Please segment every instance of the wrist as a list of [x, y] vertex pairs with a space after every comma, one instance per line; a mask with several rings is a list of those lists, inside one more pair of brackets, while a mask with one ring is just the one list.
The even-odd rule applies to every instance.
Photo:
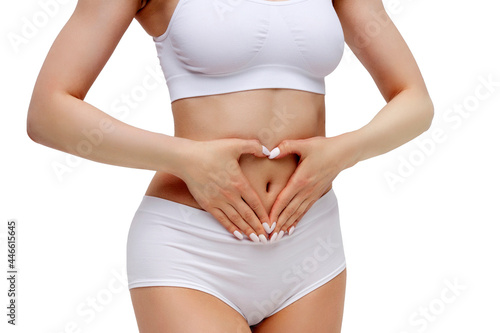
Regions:
[[186, 166], [186, 163], [190, 163], [189, 159], [192, 155], [193, 148], [196, 141], [190, 139], [179, 137], [165, 135], [163, 142], [161, 144], [162, 149], [156, 170], [167, 173], [172, 174], [177, 177], [181, 178], [182, 173]]
[[[340, 147], [342, 147], [343, 151], [341, 159], [341, 166], [342, 170], [347, 169], [355, 165], [362, 160], [363, 146], [361, 133], [357, 130], [353, 131], [347, 132], [340, 135], [336, 137], [340, 142]], [[339, 145], [338, 141], [335, 145]]]

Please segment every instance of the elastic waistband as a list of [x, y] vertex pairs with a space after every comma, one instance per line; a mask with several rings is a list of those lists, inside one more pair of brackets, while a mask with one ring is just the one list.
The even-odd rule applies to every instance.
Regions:
[[[200, 227], [200, 219], [207, 220], [212, 220], [220, 224], [215, 217], [209, 212], [190, 206], [162, 198], [145, 195], [142, 199], [137, 211], [141, 211], [155, 214], [175, 219], [182, 222]], [[338, 204], [337, 198], [332, 188], [327, 193], [317, 200], [310, 208], [304, 217], [308, 217], [313, 219], [317, 216], [322, 214], [326, 211], [336, 208]]]
[[[169, 90], [170, 97], [172, 102], [178, 99], [188, 97], [210, 95], [236, 91], [251, 90], [261, 88], [284, 88], [302, 90], [313, 92], [320, 94], [325, 94], [325, 82], [323, 77], [319, 76], [315, 76], [302, 69], [288, 65], [274, 64], [256, 66], [233, 73], [230, 75], [202, 76], [191, 73], [181, 74], [173, 76], [169, 76], [165, 73], [166, 80]], [[265, 77], [264, 81], [261, 79]]]

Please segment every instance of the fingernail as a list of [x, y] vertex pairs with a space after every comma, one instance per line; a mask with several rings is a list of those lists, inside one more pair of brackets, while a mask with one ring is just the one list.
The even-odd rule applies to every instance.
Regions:
[[263, 226], [266, 232], [269, 234], [273, 231], [272, 230], [269, 226], [267, 222], [266, 222], [262, 224], [264, 225]]
[[285, 231], [281, 230], [278, 235], [277, 241], [278, 241], [283, 237], [284, 233], [284, 232]]
[[271, 244], [273, 242], [277, 239], [278, 234], [276, 233], [274, 233], [270, 240]]
[[268, 242], [267, 238], [262, 234], [258, 236], [260, 237], [259, 238], [261, 242], [266, 243]]
[[271, 155], [270, 154], [269, 150], [263, 145], [262, 146], [262, 150], [263, 154], [265, 154], [267, 156]]
[[273, 159], [279, 155], [280, 153], [280, 151], [278, 147], [276, 147], [270, 152], [269, 159]]
[[233, 233], [235, 237], [236, 237], [241, 240], [243, 239], [243, 237], [241, 233], [237, 230], [236, 229]]
[[259, 237], [257, 237], [255, 233], [251, 233], [250, 235], [250, 239], [255, 242], [258, 243], [260, 242]]
[[295, 229], [295, 226], [292, 226], [289, 231], [288, 233], [290, 237], [291, 234], [292, 235]]
[[270, 233], [274, 230], [276, 226], [276, 222], [273, 222], [272, 227], [271, 225], [270, 232], [268, 233]]

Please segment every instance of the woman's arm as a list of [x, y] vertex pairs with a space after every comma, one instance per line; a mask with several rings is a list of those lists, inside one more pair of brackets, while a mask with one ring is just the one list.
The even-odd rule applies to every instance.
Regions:
[[433, 105], [418, 67], [407, 45], [386, 12], [381, 0], [334, 0], [334, 6], [342, 25], [346, 42], [361, 62], [369, 72], [387, 103], [368, 124], [357, 130], [331, 138], [317, 137], [304, 140], [285, 140], [278, 145], [280, 151], [279, 158], [292, 154], [297, 154], [301, 157], [299, 165], [286, 186], [278, 196], [269, 214], [271, 221], [278, 221], [273, 233], [279, 233], [281, 229], [289, 231], [296, 225], [317, 199], [330, 187], [332, 182], [341, 171], [354, 165], [360, 161], [388, 152], [418, 136], [430, 127], [433, 117]]
[[348, 133], [354, 141], [354, 160], [347, 162], [346, 166], [350, 167], [360, 161], [383, 154], [396, 148], [418, 136], [429, 128], [433, 118], [434, 108], [418, 66], [407, 45], [394, 24], [385, 11], [381, 0], [335, 0], [334, 5], [344, 30], [345, 40], [353, 52], [369, 72], [387, 103], [367, 125], [353, 132]]
[[177, 163], [190, 141], [144, 130], [131, 126], [116, 119], [83, 101], [89, 89], [106, 63], [141, 6], [142, 0], [103, 0], [99, 1], [79, 0], [74, 12], [55, 40], [44, 62], [34, 88], [28, 112], [27, 125], [27, 133], [32, 140], [46, 146], [95, 161], [109, 164], [143, 169], [158, 170], [177, 174]]
[[98, 162], [127, 167], [166, 172], [181, 178], [202, 208], [209, 212], [230, 232], [241, 239], [241, 231], [256, 241], [267, 236], [261, 223], [269, 223], [268, 215], [258, 195], [253, 189], [239, 167], [238, 160], [242, 154], [252, 154], [258, 157], [264, 157], [261, 144], [256, 140], [226, 139], [204, 142], [169, 136], [140, 129], [119, 121], [84, 101], [85, 96], [112, 53], [144, 1], [138, 0], [79, 0], [75, 11], [54, 42], [42, 67], [34, 89], [28, 112], [27, 131], [30, 138], [40, 144]]

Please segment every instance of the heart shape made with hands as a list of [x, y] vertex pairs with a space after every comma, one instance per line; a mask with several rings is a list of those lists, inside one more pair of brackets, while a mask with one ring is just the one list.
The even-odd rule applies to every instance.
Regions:
[[269, 159], [273, 159], [280, 154], [280, 151], [278, 147], [276, 147], [270, 151], [263, 145], [262, 146], [262, 151]]

